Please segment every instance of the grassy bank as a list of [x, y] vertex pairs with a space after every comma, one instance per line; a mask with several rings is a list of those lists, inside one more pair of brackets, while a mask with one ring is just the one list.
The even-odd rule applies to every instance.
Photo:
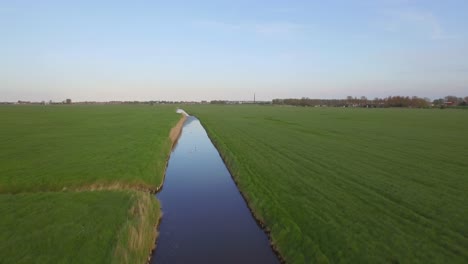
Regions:
[[162, 184], [166, 164], [174, 140], [180, 127], [180, 115], [176, 114], [174, 106], [104, 105], [64, 105], [60, 106], [0, 106], [0, 194], [0, 263], [146, 263], [156, 237], [156, 225], [160, 217], [159, 203], [149, 191], [155, 191]]
[[175, 107], [122, 105], [110, 106], [70, 106], [0, 106], [0, 187], [0, 193], [8, 193], [61, 190], [66, 189], [93, 189], [111, 186], [115, 189], [126, 188], [154, 189], [161, 184], [167, 159], [171, 146], [169, 131], [176, 124], [180, 117], [175, 111]]
[[468, 260], [467, 246], [468, 196], [468, 186], [466, 150], [468, 143], [468, 112], [456, 110], [372, 109], [326, 109], [260, 106], [184, 106], [186, 110], [200, 119], [232, 172], [241, 190], [259, 219], [270, 229], [273, 242], [287, 262], [296, 263], [332, 262], [369, 263], [395, 262], [422, 263], [462, 263]]
[[0, 247], [1, 263], [145, 263], [154, 242], [154, 224], [159, 216], [159, 205], [156, 199], [146, 193], [129, 191], [101, 191], [99, 192], [62, 192], [50, 193], [4, 194], [0, 195]]

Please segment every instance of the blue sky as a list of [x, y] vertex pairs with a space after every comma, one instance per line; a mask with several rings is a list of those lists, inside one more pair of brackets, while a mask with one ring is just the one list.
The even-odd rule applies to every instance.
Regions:
[[0, 101], [33, 100], [62, 100], [69, 97], [75, 100], [205, 100], [218, 99], [249, 100], [256, 93], [258, 99], [301, 97], [320, 98], [343, 98], [347, 96], [366, 96], [370, 98], [392, 95], [413, 95], [434, 98], [452, 94], [459, 96], [468, 96], [468, 0], [359, 0], [305, 1], [157, 1], [38, 1], [0, 1]]

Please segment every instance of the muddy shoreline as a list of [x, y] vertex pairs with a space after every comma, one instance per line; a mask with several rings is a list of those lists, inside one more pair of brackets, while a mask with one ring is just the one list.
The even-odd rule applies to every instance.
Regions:
[[154, 235], [155, 237], [153, 245], [151, 249], [150, 250], [149, 255], [146, 262], [148, 264], [151, 262], [151, 258], [153, 254], [153, 253], [156, 249], [157, 243], [157, 239], [159, 235], [159, 228], [161, 224], [162, 220], [162, 218], [163, 214], [161, 210], [160, 216], [157, 220], [157, 222], [154, 228]]
[[159, 192], [162, 188], [164, 184], [165, 177], [167, 168], [168, 167], [168, 163], [170, 159], [171, 153], [177, 144], [178, 140], [181, 136], [183, 127], [187, 117], [185, 114], [181, 114], [182, 116], [178, 122], [170, 131], [169, 137], [171, 141], [171, 147], [170, 152], [166, 159], [165, 165], [165, 169], [161, 183], [156, 189], [151, 192], [155, 194]]

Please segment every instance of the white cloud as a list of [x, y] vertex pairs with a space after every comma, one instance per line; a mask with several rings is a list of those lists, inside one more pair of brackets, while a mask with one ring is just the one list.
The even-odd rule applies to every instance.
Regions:
[[457, 37], [459, 36], [447, 33], [439, 19], [431, 12], [415, 11], [387, 11], [386, 14], [390, 17], [390, 21], [388, 23], [385, 27], [385, 31], [396, 32], [401, 32], [409, 28], [414, 28], [423, 32], [428, 35], [431, 39], [438, 40], [459, 38]]
[[304, 31], [308, 28], [304, 25], [290, 22], [272, 22], [270, 23], [261, 23], [253, 24], [252, 26], [255, 31], [256, 32], [260, 34], [269, 35], [288, 34], [295, 33], [299, 33]]
[[225, 31], [252, 32], [260, 35], [271, 36], [276, 36], [306, 33], [311, 27], [311, 26], [294, 22], [284, 21], [258, 22], [244, 22], [230, 23], [213, 20], [201, 20], [194, 23], [194, 24], [202, 28], [206, 28], [214, 30]]

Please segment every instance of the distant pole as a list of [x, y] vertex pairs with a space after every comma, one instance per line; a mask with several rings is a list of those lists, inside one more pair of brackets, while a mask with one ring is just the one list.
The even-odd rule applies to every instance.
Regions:
[[255, 93], [254, 94], [254, 104], [256, 102]]

